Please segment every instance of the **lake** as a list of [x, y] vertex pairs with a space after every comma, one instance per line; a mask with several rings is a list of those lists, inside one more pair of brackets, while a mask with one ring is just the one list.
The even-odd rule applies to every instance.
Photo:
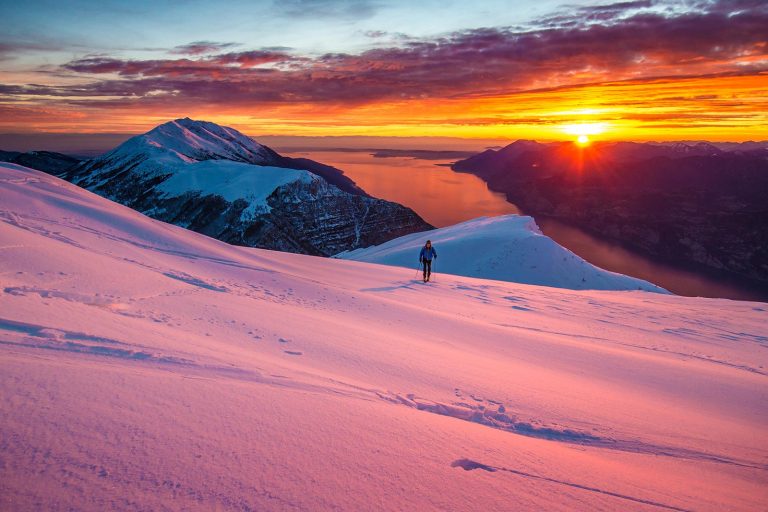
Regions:
[[[313, 150], [298, 152], [284, 151], [285, 155], [306, 157], [341, 169], [370, 195], [409, 206], [433, 226], [442, 227], [478, 217], [521, 213], [518, 208], [506, 200], [504, 195], [489, 190], [484, 181], [474, 175], [454, 172], [449, 167], [450, 161], [419, 159], [405, 156], [375, 157], [368, 151]], [[728, 298], [744, 300], [768, 301], [768, 293], [747, 282], [713, 275], [705, 271], [695, 271], [654, 259], [617, 244], [598, 237], [580, 229], [549, 218], [536, 217], [536, 221], [543, 233], [586, 260], [602, 268], [650, 281], [679, 295]]]

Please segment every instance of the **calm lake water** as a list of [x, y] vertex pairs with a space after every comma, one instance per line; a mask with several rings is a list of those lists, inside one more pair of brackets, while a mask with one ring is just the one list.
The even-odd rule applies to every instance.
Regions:
[[[347, 151], [324, 151], [294, 152], [289, 156], [302, 156], [339, 168], [371, 195], [405, 205], [413, 209], [428, 222], [438, 228], [482, 216], [492, 216], [520, 212], [516, 206], [506, 201], [504, 195], [490, 191], [482, 180], [473, 175], [453, 172], [448, 161], [418, 159], [407, 157], [375, 158], [369, 152]], [[586, 260], [602, 268], [647, 280], [681, 295], [768, 301], [768, 292], [744, 282], [692, 271], [650, 258], [614, 243], [596, 237], [585, 231], [552, 219], [537, 217], [536, 222], [544, 233]]]
[[489, 191], [484, 181], [471, 174], [456, 173], [446, 166], [451, 162], [398, 157], [376, 158], [365, 152], [322, 151], [307, 153], [294, 153], [289, 156], [303, 156], [341, 169], [362, 188], [371, 195], [410, 207], [429, 223], [437, 227], [443, 227], [482, 216], [493, 216], [520, 212], [514, 205], [507, 202], [504, 195]]

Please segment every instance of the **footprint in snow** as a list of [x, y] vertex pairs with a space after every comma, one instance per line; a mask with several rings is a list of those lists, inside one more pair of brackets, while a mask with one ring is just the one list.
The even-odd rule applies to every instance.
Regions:
[[294, 355], [298, 356], [303, 355], [303, 352], [297, 351], [284, 350], [285, 353], [290, 355]]
[[491, 466], [484, 464], [468, 459], [459, 459], [451, 462], [451, 467], [459, 467], [467, 471], [478, 469], [490, 472], [495, 472], [498, 470]]

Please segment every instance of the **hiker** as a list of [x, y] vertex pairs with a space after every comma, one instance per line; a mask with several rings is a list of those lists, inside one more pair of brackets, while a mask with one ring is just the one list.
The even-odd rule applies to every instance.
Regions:
[[424, 282], [429, 281], [431, 273], [431, 269], [432, 259], [437, 259], [437, 253], [435, 249], [432, 245], [430, 240], [427, 240], [426, 244], [421, 250], [419, 257], [420, 264], [423, 264], [423, 278]]

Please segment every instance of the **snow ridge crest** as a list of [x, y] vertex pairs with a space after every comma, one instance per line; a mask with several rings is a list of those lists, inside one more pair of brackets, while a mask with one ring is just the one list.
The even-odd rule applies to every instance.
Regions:
[[155, 157], [166, 154], [188, 163], [195, 161], [214, 160], [228, 160], [259, 165], [267, 164], [270, 159], [270, 151], [251, 138], [232, 128], [221, 126], [211, 122], [193, 120], [189, 118], [181, 118], [161, 124], [144, 134], [133, 137], [104, 156], [110, 159], [132, 157], [141, 155]]

